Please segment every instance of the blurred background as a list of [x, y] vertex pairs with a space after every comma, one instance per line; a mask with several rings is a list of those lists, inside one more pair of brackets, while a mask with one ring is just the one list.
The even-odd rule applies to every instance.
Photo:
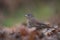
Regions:
[[46, 21], [50, 21], [48, 22], [59, 24], [60, 23], [59, 18], [60, 20], [59, 16], [60, 18], [60, 0], [0, 0], [0, 25], [7, 26], [5, 27], [10, 27], [18, 23], [21, 23], [25, 21], [25, 19], [24, 15], [28, 13], [32, 13], [38, 20]]

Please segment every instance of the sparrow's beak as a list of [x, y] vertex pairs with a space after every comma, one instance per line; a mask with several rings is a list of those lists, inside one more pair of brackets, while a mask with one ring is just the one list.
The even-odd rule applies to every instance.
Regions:
[[27, 15], [24, 16], [27, 17]]

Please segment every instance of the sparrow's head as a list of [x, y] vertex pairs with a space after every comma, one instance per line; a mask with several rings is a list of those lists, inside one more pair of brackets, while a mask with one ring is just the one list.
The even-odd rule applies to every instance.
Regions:
[[26, 14], [25, 17], [28, 18], [32, 18], [34, 16], [30, 13], [28, 14]]

